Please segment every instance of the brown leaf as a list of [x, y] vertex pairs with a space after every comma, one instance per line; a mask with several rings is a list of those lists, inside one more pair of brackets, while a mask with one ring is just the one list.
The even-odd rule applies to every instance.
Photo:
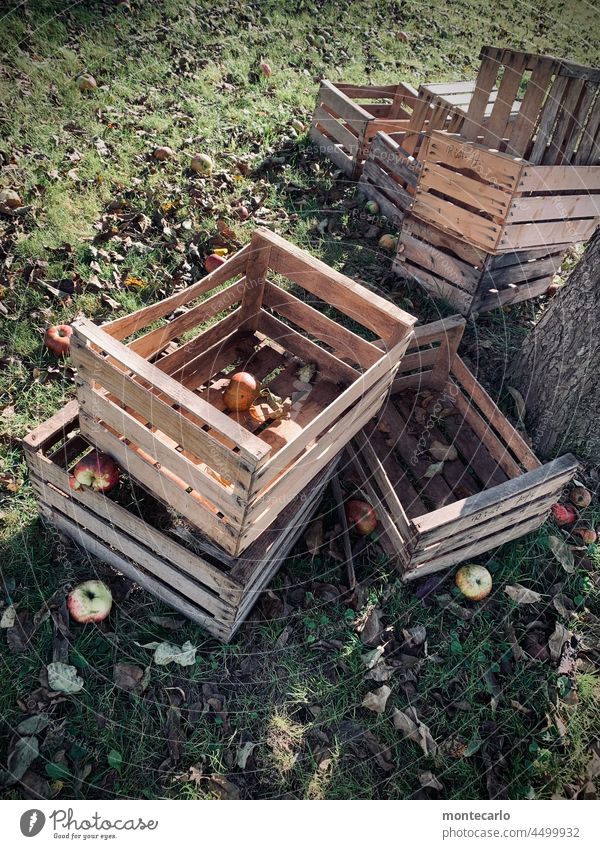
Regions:
[[567, 544], [565, 541], [558, 537], [550, 535], [548, 538], [548, 543], [551, 550], [555, 557], [563, 567], [566, 572], [570, 574], [574, 573], [575, 570], [573, 550]]
[[391, 693], [391, 688], [386, 685], [383, 685], [375, 691], [371, 691], [366, 694], [362, 702], [362, 706], [378, 714], [384, 713], [387, 701]]
[[147, 688], [150, 677], [150, 666], [144, 670], [139, 666], [131, 664], [116, 664], [113, 668], [113, 681], [117, 687], [127, 692], [132, 692], [140, 694]]
[[443, 791], [443, 785], [435, 775], [430, 771], [423, 771], [419, 773], [419, 781], [422, 788], [430, 788], [439, 791]]
[[428, 449], [429, 454], [437, 461], [452, 461], [457, 459], [458, 453], [456, 449], [453, 445], [447, 446], [434, 439]]
[[238, 787], [232, 782], [223, 776], [212, 774], [208, 780], [208, 787], [209, 791], [222, 800], [239, 800], [241, 797], [241, 793]]
[[514, 585], [507, 585], [504, 589], [506, 594], [519, 605], [538, 603], [541, 599], [541, 594], [520, 584], [516, 584]]
[[377, 607], [373, 607], [368, 615], [360, 632], [361, 642], [365, 645], [371, 647], [376, 647], [380, 644], [383, 629], [381, 621], [381, 610]]
[[548, 641], [551, 659], [556, 662], [560, 659], [564, 644], [570, 640], [572, 636], [572, 632], [559, 622], [556, 621], [555, 628]]
[[405, 739], [411, 740], [419, 745], [425, 755], [435, 756], [437, 750], [437, 746], [428, 727], [420, 721], [415, 708], [409, 707], [406, 713], [396, 708], [392, 716], [394, 727], [401, 732]]
[[13, 493], [18, 493], [23, 485], [22, 481], [9, 474], [0, 474], [0, 487], [4, 488], [7, 491]]
[[11, 652], [16, 654], [26, 652], [29, 642], [34, 631], [33, 624], [29, 622], [27, 611], [17, 613], [15, 618], [14, 627], [7, 629], [7, 643]]

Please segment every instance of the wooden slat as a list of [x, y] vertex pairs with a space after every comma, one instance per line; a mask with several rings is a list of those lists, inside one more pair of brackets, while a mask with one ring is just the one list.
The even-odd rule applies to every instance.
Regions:
[[387, 197], [366, 178], [362, 173], [359, 183], [359, 192], [369, 199], [377, 202], [380, 209], [380, 214], [386, 217], [399, 228], [404, 216], [405, 210], [398, 207], [396, 203], [391, 200]]
[[[240, 454], [235, 454], [211, 435], [185, 418], [181, 414], [129, 377], [107, 366], [106, 362], [89, 348], [83, 347], [77, 351], [78, 340], [74, 337], [71, 346], [73, 361], [77, 363], [79, 377], [90, 385], [98, 382], [122, 402], [132, 408], [161, 431], [176, 437], [182, 447], [203, 460], [210, 461], [212, 467], [227, 478], [242, 484], [249, 482], [251, 472], [255, 465]], [[229, 421], [224, 414], [220, 412], [221, 416]]]
[[244, 283], [243, 277], [239, 282], [231, 285], [224, 290], [217, 293], [183, 315], [131, 342], [128, 347], [137, 354], [146, 359], [163, 349], [167, 344], [188, 331], [212, 318], [240, 301]]
[[506, 226], [499, 240], [497, 249], [502, 251], [509, 250], [514, 250], [536, 246], [564, 243], [566, 236], [570, 242], [575, 243], [587, 241], [592, 235], [596, 228], [598, 221], [594, 218], [589, 219], [561, 221], [541, 223], [525, 223]]
[[240, 274], [244, 274], [249, 249], [248, 245], [238, 251], [227, 261], [197, 283], [155, 304], [140, 309], [126, 316], [113, 320], [102, 325], [102, 330], [114, 338], [120, 340], [124, 339], [141, 329], [168, 315], [178, 308], [196, 299]]
[[463, 169], [469, 169], [487, 182], [511, 190], [517, 186], [524, 166], [523, 162], [507, 154], [489, 150], [482, 146], [466, 141], [459, 136], [441, 132], [436, 130], [432, 132], [425, 161], [430, 162], [440, 161], [458, 170]]
[[413, 187], [417, 184], [421, 167], [419, 162], [408, 154], [399, 142], [386, 133], [378, 133], [373, 140], [368, 158], [376, 160], [381, 167], [399, 178], [401, 182]]
[[556, 493], [557, 499], [562, 488], [574, 475], [578, 466], [577, 459], [568, 454], [477, 495], [445, 506], [426, 515], [413, 520], [416, 530], [421, 534], [427, 534], [428, 541], [433, 542], [473, 524], [482, 522], [495, 516], [499, 513], [514, 509], [523, 504], [551, 493]]
[[128, 440], [141, 448], [164, 467], [170, 470], [225, 514], [240, 522], [243, 518], [245, 506], [239, 496], [222, 485], [176, 449], [177, 442], [173, 440], [164, 441], [163, 437], [142, 424], [135, 418], [89, 386], [83, 385], [78, 393], [78, 399], [82, 409], [88, 416], [105, 423], [115, 431], [126, 436]]
[[562, 100], [569, 82], [569, 78], [565, 77], [557, 76], [553, 83], [544, 106], [533, 146], [527, 158], [532, 164], [542, 164], [546, 149], [550, 139], [556, 118], [559, 112]]
[[250, 245], [251, 249], [246, 266], [245, 284], [243, 290], [240, 321], [240, 330], [256, 330], [258, 323], [266, 279], [270, 261], [271, 246], [265, 242], [260, 232], [255, 230]]
[[[81, 318], [73, 323], [73, 337], [84, 346], [88, 342], [100, 348], [140, 378], [146, 381], [157, 390], [170, 398], [180, 407], [215, 428], [238, 447], [241, 455], [250, 463], [256, 464], [269, 453], [258, 439], [165, 374], [148, 363], [144, 359], [113, 339], [87, 319]], [[110, 370], [115, 371], [107, 362], [94, 355], [98, 369], [98, 380]], [[119, 390], [106, 386], [119, 397], [124, 403], [128, 403], [127, 393], [123, 387]], [[124, 377], [118, 372], [117, 382], [124, 381]], [[72, 360], [77, 363], [75, 355]]]
[[451, 371], [462, 387], [481, 411], [487, 420], [499, 434], [506, 445], [515, 455], [528, 471], [539, 468], [541, 463], [522, 437], [503, 414], [493, 400], [457, 354], [453, 361]]
[[549, 286], [552, 282], [554, 274], [525, 282], [510, 289], [506, 289], [498, 292], [481, 292], [474, 300], [472, 308], [474, 312], [483, 312], [492, 309], [500, 308], [539, 296], [545, 294]]
[[576, 166], [597, 165], [600, 158], [600, 140], [598, 137], [600, 126], [600, 96], [596, 101], [595, 106], [590, 115], [579, 143], [578, 148], [572, 160]]
[[374, 160], [369, 158], [365, 162], [363, 166], [363, 176], [370, 181], [381, 191], [392, 200], [398, 209], [402, 211], [409, 209], [412, 205], [413, 197], [402, 186], [397, 183], [395, 179], [378, 165]]
[[318, 97], [318, 102], [322, 103], [329, 107], [349, 124], [359, 131], [363, 128], [365, 121], [369, 121], [372, 116], [366, 110], [356, 103], [344, 92], [339, 89], [327, 79], [321, 81], [321, 86]]
[[391, 268], [395, 273], [405, 276], [414, 277], [421, 286], [434, 298], [446, 301], [465, 315], [469, 313], [473, 297], [457, 287], [417, 266], [410, 264], [399, 255]]
[[600, 166], [588, 165], [581, 165], [575, 166], [571, 165], [543, 166], [525, 166], [518, 185], [518, 192], [539, 192], [584, 191], [600, 192]]
[[576, 121], [578, 100], [583, 91], [585, 81], [581, 78], [571, 77], [568, 81], [548, 147], [544, 154], [542, 162], [548, 165], [563, 164], [562, 150], [567, 141]]
[[394, 345], [402, 338], [409, 333], [416, 319], [393, 304], [357, 283], [350, 278], [332, 269], [306, 252], [292, 245], [270, 231], [261, 228], [262, 235], [271, 242], [273, 249], [271, 264], [272, 270], [285, 276], [322, 299], [354, 320], [373, 331], [386, 340], [389, 345]]
[[526, 89], [520, 109], [510, 130], [510, 137], [506, 153], [516, 156], [524, 156], [537, 127], [540, 115], [540, 110], [553, 75], [555, 69], [553, 64], [540, 57], [536, 62]]
[[185, 385], [189, 384], [181, 378], [182, 374], [188, 375], [196, 358], [203, 357], [215, 345], [222, 342], [224, 345], [231, 334], [238, 331], [241, 314], [241, 307], [207, 329], [199, 333], [179, 348], [155, 362], [154, 366], [177, 381], [181, 381]]
[[487, 55], [482, 61], [476, 81], [475, 89], [471, 98], [461, 133], [466, 140], [473, 140], [477, 137], [479, 130], [483, 123], [485, 112], [492, 90], [495, 85], [499, 69], [499, 63]]
[[303, 329], [307, 333], [317, 337], [326, 344], [349, 358], [355, 357], [357, 363], [367, 369], [382, 357], [382, 352], [373, 345], [352, 332], [273, 283], [267, 282], [264, 294], [263, 304]]
[[45, 450], [66, 436], [70, 429], [76, 426], [78, 414], [78, 404], [76, 400], [73, 400], [68, 403], [52, 417], [39, 425], [25, 436], [23, 440], [23, 447], [27, 450]]
[[318, 128], [326, 137], [330, 137], [345, 148], [349, 155], [353, 157], [357, 154], [361, 147], [362, 143], [362, 139], [345, 127], [341, 121], [330, 113], [322, 105], [317, 105], [313, 114], [313, 120]]
[[455, 204], [422, 191], [417, 186], [417, 192], [413, 206], [413, 215], [430, 222], [438, 227], [443, 227], [482, 249], [493, 252], [502, 233], [501, 225], [488, 220]]
[[600, 195], [580, 194], [582, 195], [562, 195], [551, 197], [517, 197], [511, 206], [508, 221], [511, 225], [516, 223], [558, 220], [563, 221], [591, 217], [599, 218], [600, 214]]
[[496, 148], [501, 140], [506, 136], [507, 127], [513, 106], [525, 68], [526, 62], [524, 57], [517, 57], [511, 65], [505, 67], [502, 78], [487, 126], [483, 134], [483, 144], [489, 147]]
[[457, 203], [462, 203], [495, 217], [505, 217], [513, 195], [510, 192], [496, 188], [492, 185], [449, 170], [433, 162], [425, 162], [417, 191], [417, 197], [421, 192], [434, 190], [450, 197]]
[[313, 125], [309, 132], [310, 138], [317, 146], [320, 152], [325, 155], [347, 176], [353, 178], [355, 170], [359, 165], [356, 159], [351, 157], [342, 150], [341, 146], [325, 136]]
[[431, 272], [458, 286], [467, 292], [473, 293], [477, 288], [481, 274], [481, 272], [459, 259], [411, 236], [409, 233], [401, 233], [400, 242], [404, 247], [400, 258], [410, 261], [418, 266]]
[[232, 604], [238, 600], [241, 594], [241, 586], [223, 571], [218, 569], [199, 555], [193, 554], [168, 536], [152, 527], [149, 523], [105, 496], [86, 488], [71, 491], [67, 472], [61, 469], [39, 452], [28, 463], [33, 474], [37, 476], [45, 488], [51, 485], [64, 492], [72, 499], [84, 505], [96, 514], [137, 539], [141, 540], [157, 554], [206, 585]]

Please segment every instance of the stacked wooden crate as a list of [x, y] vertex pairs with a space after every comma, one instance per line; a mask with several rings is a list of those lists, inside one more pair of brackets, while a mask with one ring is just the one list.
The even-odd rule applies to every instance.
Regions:
[[[310, 504], [319, 491], [317, 484], [345, 445], [380, 407], [389, 391], [416, 319], [268, 230], [256, 230], [251, 243], [202, 281], [164, 300], [99, 327], [84, 318], [74, 321], [71, 354], [77, 374], [76, 446], [92, 445], [109, 454], [133, 479], [203, 535], [222, 562], [236, 561], [235, 574], [245, 570], [236, 559], [260, 560], [259, 575], [250, 569], [248, 581], [253, 586], [272, 573], [272, 557], [264, 555], [265, 535], [281, 514], [286, 526], [305, 520], [303, 493], [312, 485]], [[247, 371], [291, 404], [287, 416], [266, 400], [255, 407], [252, 414], [227, 412], [222, 393], [234, 371]], [[63, 508], [68, 462], [57, 472], [53, 456], [47, 457], [35, 438], [28, 449], [40, 485], [50, 493], [39, 500], [53, 511]], [[84, 523], [92, 520], [71, 495], [68, 520], [61, 516], [62, 527], [76, 527], [80, 537], [99, 536], [97, 514], [93, 529]], [[247, 613], [245, 582], [225, 621], [217, 610], [219, 636], [228, 635]], [[360, 325], [376, 341], [383, 340], [384, 350], [342, 324]], [[139, 569], [142, 554], [118, 548]], [[92, 509], [99, 512], [104, 499], [98, 495]], [[276, 541], [273, 557], [283, 550]]]
[[403, 578], [412, 579], [453, 566], [539, 528], [578, 467], [575, 458], [569, 454], [542, 465], [521, 435], [517, 432], [457, 354], [466, 320], [456, 316], [417, 328], [394, 382], [392, 397], [375, 420], [359, 432], [349, 448], [364, 489], [382, 522], [390, 551], [394, 552]]
[[459, 132], [432, 131], [420, 155], [421, 165], [410, 212], [403, 217], [395, 270], [414, 277], [432, 295], [447, 300], [465, 315], [516, 302], [544, 293], [568, 246], [588, 239], [600, 221], [600, 71], [555, 58], [484, 47], [479, 75]]

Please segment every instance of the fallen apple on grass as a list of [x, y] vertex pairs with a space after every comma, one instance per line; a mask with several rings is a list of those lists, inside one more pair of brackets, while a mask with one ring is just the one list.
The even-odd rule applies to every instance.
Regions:
[[584, 486], [576, 486], [571, 491], [569, 496], [572, 503], [579, 508], [584, 508], [589, 506], [592, 500], [592, 495]]
[[68, 355], [70, 348], [70, 342], [73, 331], [70, 325], [62, 324], [49, 327], [46, 332], [44, 338], [44, 345], [54, 354], [58, 357]]
[[474, 601], [479, 601], [486, 597], [490, 592], [492, 588], [492, 577], [489, 571], [483, 566], [476, 564], [467, 564], [464, 566], [460, 567], [456, 574], [455, 579], [456, 585], [463, 595], [467, 598]]
[[261, 61], [259, 66], [261, 71], [264, 76], [268, 78], [272, 75], [272, 71], [271, 67], [268, 62], [264, 61]]
[[77, 463], [69, 480], [71, 489], [76, 490], [82, 487], [88, 487], [94, 491], [106, 494], [112, 490], [119, 481], [120, 471], [118, 466], [109, 455], [97, 451], [93, 451]]
[[589, 545], [597, 543], [597, 533], [594, 529], [587, 527], [580, 527], [576, 528], [572, 531], [572, 535], [580, 538], [584, 545]]
[[205, 270], [209, 273], [215, 270], [220, 266], [225, 263], [226, 259], [218, 254], [214, 253], [209, 255], [205, 258], [204, 264]]
[[192, 157], [190, 167], [195, 172], [207, 176], [211, 175], [213, 170], [213, 162], [210, 156], [206, 154], [196, 154]]
[[347, 518], [349, 525], [355, 529], [357, 533], [363, 536], [367, 536], [376, 529], [378, 522], [377, 514], [371, 505], [367, 502], [357, 499], [353, 499], [347, 502], [345, 509]]
[[101, 622], [109, 615], [112, 605], [112, 595], [110, 589], [100, 580], [89, 580], [75, 587], [68, 596], [67, 603], [70, 616], [78, 623]]
[[380, 238], [378, 242], [379, 247], [383, 250], [390, 251], [395, 250], [397, 243], [396, 239], [393, 235], [389, 234], [383, 234]]
[[374, 200], [370, 200], [365, 204], [365, 208], [366, 212], [373, 215], [377, 215], [380, 211], [380, 207], [378, 203]]
[[171, 159], [175, 156], [175, 151], [171, 148], [167, 146], [160, 146], [155, 148], [152, 155], [155, 160], [160, 161], [165, 161]]
[[11, 189], [0, 190], [0, 208], [3, 207], [9, 210], [16, 209], [24, 205], [22, 199], [16, 191]]
[[77, 84], [80, 92], [84, 92], [93, 90], [97, 88], [97, 83], [94, 77], [90, 74], [85, 73], [78, 76], [77, 79]]
[[253, 375], [247, 372], [239, 372], [232, 375], [228, 384], [223, 393], [223, 400], [227, 409], [233, 412], [244, 412], [250, 410], [260, 392], [261, 388], [260, 384]]
[[557, 525], [561, 527], [575, 522], [577, 518], [577, 514], [573, 507], [557, 503], [558, 504], [553, 505], [551, 509], [552, 515]]

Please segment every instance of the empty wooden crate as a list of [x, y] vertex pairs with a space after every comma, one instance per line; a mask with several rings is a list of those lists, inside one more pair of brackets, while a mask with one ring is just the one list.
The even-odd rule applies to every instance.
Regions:
[[400, 276], [414, 278], [429, 295], [445, 301], [466, 317], [496, 308], [508, 306], [546, 293], [563, 260], [567, 245], [558, 245], [504, 253], [496, 256], [460, 240], [440, 228], [419, 220], [409, 212], [403, 220], [398, 243], [398, 250], [392, 269]]
[[577, 461], [569, 454], [542, 465], [520, 434], [514, 428], [456, 353], [465, 324], [462, 318], [454, 317], [417, 328], [394, 384], [394, 394], [375, 422], [362, 429], [349, 447], [366, 494], [375, 507], [404, 578], [415, 579], [475, 557], [539, 527], [576, 471]]
[[[387, 394], [416, 319], [268, 230], [256, 230], [250, 243], [217, 270], [186, 290], [99, 328], [85, 318], [73, 323], [72, 360], [76, 367], [81, 433], [110, 455], [137, 480], [233, 556], [245, 550], [377, 410]], [[227, 413], [222, 394], [233, 371], [247, 371], [292, 405], [287, 416], [282, 417], [266, 403], [250, 413]], [[345, 326], [343, 322], [384, 341], [385, 351]], [[207, 321], [221, 319], [206, 329]]]
[[376, 133], [382, 130], [390, 132], [407, 129], [418, 98], [417, 91], [406, 83], [384, 86], [341, 83], [334, 84], [325, 79], [321, 83], [311, 124], [310, 137], [321, 153], [327, 157], [350, 178], [357, 177], [372, 140]]
[[301, 495], [291, 500], [280, 514], [279, 521], [259, 537], [246, 551], [243, 557], [233, 558], [179, 524], [163, 527], [161, 523], [152, 524], [146, 517], [148, 505], [118, 503], [118, 494], [107, 496], [83, 487], [75, 491], [69, 487], [70, 472], [77, 459], [89, 452], [93, 446], [82, 435], [79, 427], [77, 402], [73, 401], [51, 419], [37, 428], [24, 439], [24, 448], [32, 485], [43, 517], [83, 547], [90, 555], [103, 561], [222, 640], [229, 641], [248, 615], [254, 603], [294, 544], [310, 516], [316, 509], [325, 486], [335, 467], [335, 460], [323, 468], [313, 479]]

